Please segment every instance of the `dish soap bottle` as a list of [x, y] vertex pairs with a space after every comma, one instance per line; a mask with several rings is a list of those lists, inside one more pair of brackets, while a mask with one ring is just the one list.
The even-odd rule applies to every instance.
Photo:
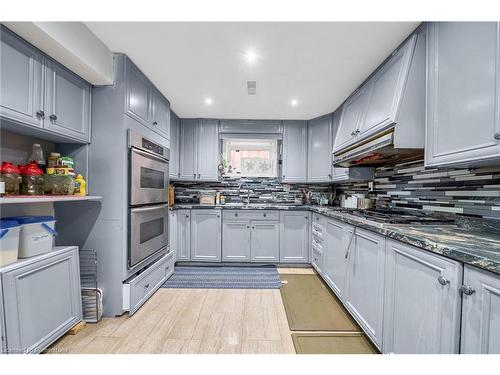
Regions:
[[81, 174], [78, 174], [74, 182], [75, 184], [75, 186], [74, 195], [85, 196], [86, 194], [86, 182]]

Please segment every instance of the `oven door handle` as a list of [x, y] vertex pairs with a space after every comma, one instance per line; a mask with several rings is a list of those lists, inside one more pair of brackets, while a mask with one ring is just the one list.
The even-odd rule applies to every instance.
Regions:
[[143, 207], [135, 208], [131, 208], [131, 211], [135, 213], [136, 212], [141, 212], [154, 211], [160, 209], [166, 208], [168, 207], [168, 203], [166, 204], [159, 205], [153, 206]]
[[148, 152], [133, 147], [131, 148], [132, 152], [133, 152], [137, 153], [145, 157], [146, 157], [158, 160], [159, 161], [168, 164], [168, 159], [166, 159], [164, 158]]

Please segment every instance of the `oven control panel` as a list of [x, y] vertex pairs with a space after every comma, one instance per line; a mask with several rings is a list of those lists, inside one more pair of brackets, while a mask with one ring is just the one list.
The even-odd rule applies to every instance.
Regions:
[[158, 155], [163, 156], [164, 156], [164, 149], [163, 147], [152, 142], [144, 138], [142, 138], [142, 147]]

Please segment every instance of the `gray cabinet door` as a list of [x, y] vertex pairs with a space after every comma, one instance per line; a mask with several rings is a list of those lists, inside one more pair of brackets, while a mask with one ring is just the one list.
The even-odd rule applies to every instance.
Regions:
[[85, 81], [69, 71], [57, 63], [46, 58], [45, 63], [45, 73], [45, 115], [44, 128], [52, 131], [58, 133], [87, 142], [90, 140], [90, 98], [91, 86]]
[[[342, 114], [342, 107], [341, 107], [335, 111], [332, 116], [332, 125], [333, 145], [337, 141], [335, 141], [339, 133], [341, 116]], [[332, 166], [332, 181], [340, 181], [347, 180], [349, 176], [349, 168], [335, 167]], [[333, 162], [333, 156], [331, 156], [332, 160]], [[333, 148], [332, 151], [333, 153]]]
[[336, 152], [345, 148], [356, 141], [356, 138], [360, 131], [360, 126], [363, 122], [366, 106], [370, 93], [371, 85], [368, 83], [353, 93], [351, 97], [346, 100], [342, 107], [342, 111], [340, 123], [335, 142], [334, 151]]
[[462, 265], [458, 262], [450, 260], [393, 240], [388, 240], [386, 247], [385, 286], [383, 351], [387, 353], [408, 354], [451, 354], [458, 353], [460, 328], [460, 295], [459, 290], [462, 279]]
[[250, 221], [226, 221], [225, 219], [223, 226], [222, 255], [222, 261], [250, 261], [251, 258], [250, 253]]
[[197, 150], [196, 148], [197, 156], [197, 179], [205, 181], [218, 181], [218, 171], [219, 149], [218, 120], [208, 120], [204, 119], [199, 122], [197, 130]]
[[348, 262], [345, 255], [352, 249], [353, 243], [353, 227], [334, 220], [328, 220], [326, 224], [326, 243], [323, 250], [324, 264], [324, 276], [327, 282], [339, 298], [343, 299], [345, 296], [345, 285]]
[[78, 251], [76, 247], [70, 250], [25, 266], [3, 273], [2, 279], [4, 299], [7, 346], [8, 350], [20, 352], [40, 352], [62, 335], [82, 318]]
[[461, 293], [463, 297], [462, 308], [461, 352], [467, 354], [500, 354], [500, 275], [485, 271], [466, 265], [465, 264], [464, 275], [464, 286], [468, 292]]
[[429, 24], [429, 31], [427, 57], [427, 106], [425, 160], [428, 166], [459, 164], [471, 164], [484, 160], [500, 157], [500, 113], [497, 106], [500, 101], [499, 38], [499, 24], [492, 22], [441, 22]]
[[171, 179], [179, 179], [179, 149], [180, 127], [180, 121], [176, 114], [171, 111], [170, 120], [170, 151], [169, 170], [169, 174]]
[[191, 261], [191, 210], [177, 210], [177, 260], [182, 261]]
[[251, 221], [251, 258], [252, 262], [269, 262], [274, 263], [279, 261], [280, 239], [280, 234], [279, 221]]
[[282, 167], [282, 182], [298, 183], [307, 181], [307, 121], [284, 121], [283, 128], [283, 144]]
[[295, 212], [281, 212], [280, 219], [280, 262], [285, 263], [307, 263], [309, 260], [309, 240], [310, 214], [307, 212], [293, 211]]
[[125, 95], [126, 97], [125, 110], [127, 114], [139, 122], [148, 127], [152, 128], [152, 124], [151, 117], [152, 113], [151, 109], [152, 97], [152, 85], [140, 70], [127, 58], [125, 62], [126, 68], [126, 90]]
[[330, 114], [309, 121], [308, 128], [308, 182], [327, 182], [331, 181], [332, 156], [331, 152], [332, 150], [333, 137], [332, 130], [332, 115]]
[[395, 123], [398, 107], [401, 102], [404, 87], [408, 73], [412, 56], [416, 42], [417, 36], [412, 36], [373, 76], [369, 82], [371, 86], [370, 94], [363, 122], [359, 125], [360, 132], [359, 137], [365, 137], [380, 131]]
[[180, 150], [179, 171], [181, 180], [197, 180], [197, 146], [198, 138], [197, 136], [198, 120], [194, 120], [190, 119], [186, 120], [182, 119], [180, 125], [180, 141], [179, 146]]
[[199, 209], [201, 210], [191, 210], [191, 261], [214, 262], [221, 262], [221, 210]]
[[384, 292], [385, 238], [368, 231], [356, 228], [354, 238], [354, 242], [347, 254], [348, 261], [346, 295], [345, 301], [347, 309], [351, 312], [353, 316], [380, 349], [382, 346], [382, 332]]
[[[4, 314], [4, 306], [3, 302], [1, 303], [0, 304], [0, 354], [4, 354], [6, 351], [7, 346], [6, 345], [6, 337], [5, 328], [4, 323], [5, 325]], [[4, 301], [3, 296], [2, 285], [2, 281], [0, 276], [0, 301]]]
[[152, 113], [151, 124], [153, 125], [153, 129], [165, 138], [170, 139], [170, 133], [169, 135], [170, 125], [170, 104], [157, 89], [152, 89]]
[[5, 28], [1, 26], [0, 33], [0, 74], [1, 78], [0, 91], [0, 115], [5, 118], [38, 127], [42, 127], [43, 123], [43, 118], [42, 113], [43, 109], [42, 66], [42, 55], [35, 49], [9, 31]]
[[175, 253], [176, 259], [177, 259], [178, 254], [177, 250], [178, 246], [177, 235], [177, 230], [178, 224], [177, 226], [178, 211], [176, 210], [169, 210], [169, 243], [170, 251]]

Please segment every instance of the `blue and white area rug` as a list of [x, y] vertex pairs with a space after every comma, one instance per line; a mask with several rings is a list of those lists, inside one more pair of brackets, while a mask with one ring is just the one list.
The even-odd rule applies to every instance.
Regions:
[[279, 289], [282, 284], [276, 267], [272, 266], [250, 267], [227, 267], [221, 266], [215, 267], [199, 266], [201, 267], [183, 266], [176, 266], [173, 275], [161, 286], [164, 288], [191, 288], [214, 289]]

